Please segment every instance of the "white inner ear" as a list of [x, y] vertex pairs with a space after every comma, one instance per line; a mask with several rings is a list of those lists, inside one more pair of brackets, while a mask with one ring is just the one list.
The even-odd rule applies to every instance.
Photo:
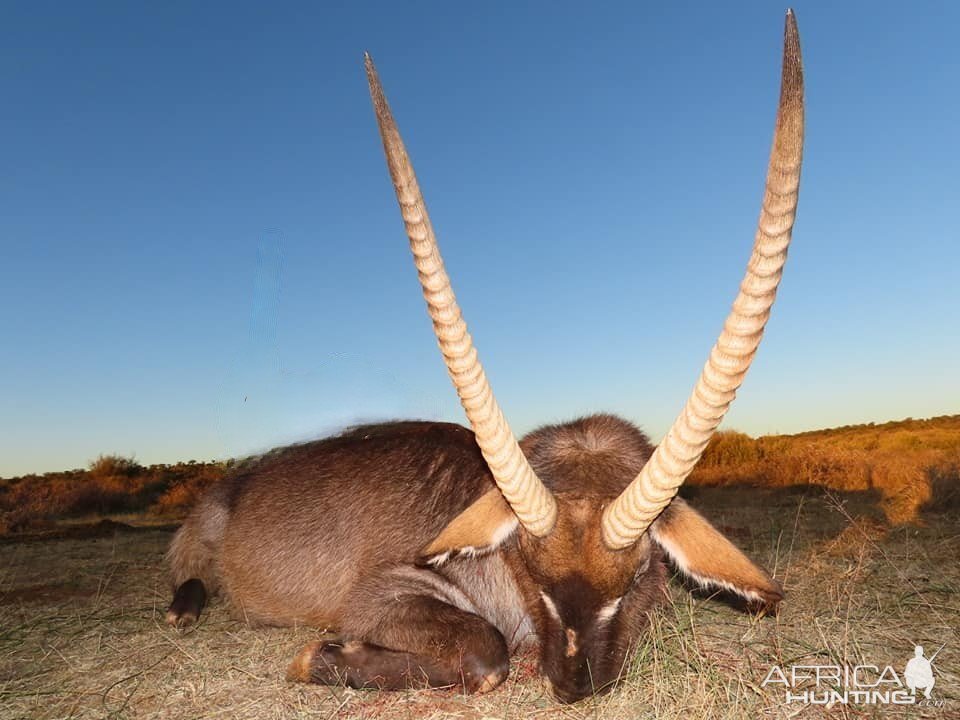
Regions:
[[427, 564], [437, 567], [441, 566], [450, 556], [450, 551], [446, 551], [432, 557], [427, 560]]
[[426, 563], [434, 567], [439, 567], [452, 558], [461, 557], [475, 557], [484, 555], [495, 550], [507, 540], [519, 526], [519, 522], [516, 516], [512, 515], [500, 525], [489, 535], [489, 543], [478, 547], [469, 545], [444, 551], [429, 558]]
[[489, 546], [490, 551], [502, 545], [505, 540], [510, 537], [517, 528], [519, 524], [519, 520], [516, 516], [512, 515], [509, 519], [498, 527], [491, 536], [491, 542]]
[[691, 569], [687, 557], [680, 547], [669, 539], [657, 533], [652, 525], [650, 531], [656, 542], [660, 545], [680, 571], [702, 588], [718, 587], [736, 594], [747, 599], [757, 601], [763, 601], [763, 597], [755, 592], [738, 587], [726, 581], [711, 577], [707, 577], [697, 573]]

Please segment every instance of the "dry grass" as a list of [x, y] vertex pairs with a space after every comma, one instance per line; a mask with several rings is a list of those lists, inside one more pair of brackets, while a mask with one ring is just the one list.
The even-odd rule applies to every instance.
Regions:
[[[671, 603], [662, 608], [619, 688], [612, 694], [568, 707], [551, 701], [531, 653], [515, 658], [509, 681], [488, 696], [465, 697], [454, 691], [367, 692], [288, 684], [283, 679], [287, 663], [301, 646], [317, 636], [313, 628], [254, 629], [230, 618], [223, 605], [213, 604], [197, 629], [181, 634], [163, 625], [162, 615], [169, 598], [162, 560], [170, 532], [118, 533], [108, 537], [0, 544], [0, 717], [7, 718], [347, 718], [635, 718], [745, 720], [759, 718], [960, 718], [960, 566], [960, 526], [956, 513], [929, 514], [923, 527], [889, 529], [868, 494], [827, 495], [820, 491], [693, 488], [694, 503], [743, 548], [783, 579], [789, 596], [777, 618], [754, 618], [714, 599], [696, 596], [674, 581]], [[821, 662], [891, 664], [900, 671], [917, 642], [933, 648], [947, 642], [938, 658], [936, 695], [946, 707], [930, 708], [783, 706], [777, 692], [759, 686], [770, 666]]]

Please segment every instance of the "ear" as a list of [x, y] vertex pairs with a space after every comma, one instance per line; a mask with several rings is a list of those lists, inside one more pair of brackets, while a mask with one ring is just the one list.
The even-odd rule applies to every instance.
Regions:
[[493, 488], [473, 503], [446, 526], [436, 538], [419, 553], [417, 563], [422, 564], [440, 565], [450, 558], [459, 554], [477, 555], [492, 551], [513, 534], [518, 525], [518, 520], [498, 488]]
[[674, 498], [671, 503], [650, 527], [651, 536], [663, 549], [680, 571], [703, 586], [716, 586], [733, 592], [749, 600], [762, 602], [772, 611], [784, 596], [781, 585], [748, 558], [704, 518], [680, 498]]

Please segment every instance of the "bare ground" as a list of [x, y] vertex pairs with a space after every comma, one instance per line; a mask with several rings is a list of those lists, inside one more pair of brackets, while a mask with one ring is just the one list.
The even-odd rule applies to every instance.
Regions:
[[[690, 592], [674, 579], [670, 602], [657, 613], [649, 638], [641, 645], [621, 685], [611, 694], [567, 707], [553, 701], [538, 674], [533, 652], [515, 658], [509, 679], [493, 693], [469, 698], [454, 691], [367, 692], [291, 684], [284, 680], [286, 666], [299, 648], [319, 635], [314, 628], [270, 629], [247, 627], [214, 602], [197, 628], [181, 634], [162, 623], [169, 594], [162, 557], [171, 534], [169, 528], [128, 532], [101, 525], [96, 536], [0, 544], [0, 718], [379, 718], [662, 718], [666, 720], [774, 718], [960, 718], [960, 522], [956, 515], [927, 515], [923, 526], [888, 529], [875, 505], [864, 495], [720, 488], [695, 490], [693, 502], [737, 543], [784, 581], [788, 597], [777, 617], [756, 618], [717, 599]], [[916, 644], [924, 645], [928, 655], [945, 642], [935, 662], [936, 683], [933, 706], [849, 705], [784, 705], [782, 688], [762, 683], [772, 665], [892, 665], [900, 675]]]

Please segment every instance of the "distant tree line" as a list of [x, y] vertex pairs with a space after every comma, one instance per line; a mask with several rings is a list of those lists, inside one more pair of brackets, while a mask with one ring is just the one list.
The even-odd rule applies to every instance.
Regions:
[[25, 475], [0, 481], [0, 534], [46, 530], [58, 520], [94, 516], [147, 513], [160, 517], [180, 518], [184, 515], [204, 488], [224, 475], [233, 462], [184, 462], [143, 466], [134, 459], [115, 455], [102, 455], [89, 464], [88, 469]]
[[[873, 490], [890, 523], [913, 522], [922, 511], [960, 512], [960, 414], [921, 420], [907, 419], [889, 423], [856, 425], [785, 435], [771, 435], [754, 438], [736, 431], [721, 431], [714, 436], [687, 485], [726, 485], [747, 483], [771, 487], [811, 485], [846, 491]], [[204, 488], [224, 476], [237, 461], [140, 465], [135, 459], [114, 455], [101, 455], [87, 469], [27, 475], [0, 481], [0, 535], [49, 529], [61, 520], [129, 514], [179, 520], [186, 514]]]

